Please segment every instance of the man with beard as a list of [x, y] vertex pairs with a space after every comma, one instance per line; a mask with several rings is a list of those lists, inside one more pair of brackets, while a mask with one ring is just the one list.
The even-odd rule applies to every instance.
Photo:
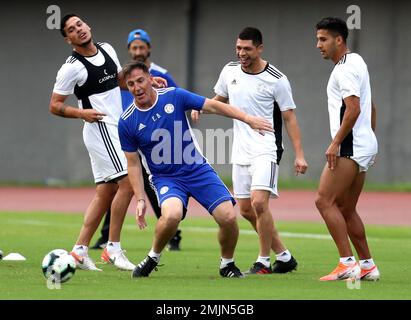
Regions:
[[[167, 71], [167, 70], [150, 61], [151, 51], [151, 40], [149, 35], [144, 29], [135, 29], [130, 32], [127, 39], [127, 45], [128, 51], [132, 60], [141, 62], [145, 64], [149, 70], [150, 74], [165, 79], [168, 87], [178, 87], [172, 77]], [[149, 176], [145, 170], [143, 172], [144, 188], [155, 214], [158, 219], [161, 215], [161, 210], [158, 204], [157, 197], [150, 183]], [[110, 211], [108, 211], [105, 218], [101, 231], [101, 236], [92, 248], [95, 249], [104, 248], [108, 240], [110, 221]], [[181, 235], [181, 231], [179, 228], [168, 244], [167, 249], [171, 251], [176, 251], [180, 250]], [[124, 111], [132, 104], [134, 99], [131, 93], [127, 90], [122, 89], [121, 91], [122, 105]]]
[[[78, 268], [86, 270], [101, 271], [88, 255], [88, 246], [103, 216], [110, 206], [112, 215], [110, 225], [109, 241], [104, 253], [110, 263], [123, 270], [133, 270], [135, 266], [125, 256], [120, 244], [120, 235], [126, 212], [132, 197], [133, 193], [127, 174], [127, 165], [125, 156], [121, 148], [118, 135], [118, 121], [122, 112], [119, 83], [121, 83], [121, 67], [115, 51], [112, 46], [107, 43], [93, 43], [91, 29], [78, 15], [70, 14], [62, 18], [60, 30], [66, 42], [74, 48], [71, 55], [62, 66], [58, 72], [50, 103], [50, 112], [60, 117], [80, 119], [84, 120], [83, 139], [89, 154], [96, 187], [96, 193], [85, 213], [84, 222], [77, 241], [71, 253], [76, 260]], [[73, 93], [77, 96], [79, 108], [67, 105], [65, 100]]]
[[[247, 27], [241, 31], [236, 41], [236, 52], [238, 61], [229, 63], [224, 67], [214, 88], [216, 95], [214, 99], [223, 102], [228, 101], [248, 114], [264, 117], [274, 125], [274, 132], [261, 136], [242, 122], [234, 120], [233, 144], [231, 161], [233, 165], [232, 175], [234, 194], [238, 202], [241, 215], [249, 221], [257, 232], [259, 237], [260, 250], [256, 261], [247, 273], [260, 275], [291, 272], [297, 268], [297, 262], [283, 243], [275, 226], [269, 207], [269, 198], [279, 198], [277, 183], [280, 162], [283, 151], [282, 134], [282, 124], [283, 120], [295, 152], [294, 166], [296, 175], [305, 173], [308, 166], [304, 156], [301, 140], [301, 135], [295, 111], [296, 107], [292, 95], [291, 87], [287, 77], [273, 65], [262, 58], [263, 48], [263, 39], [261, 31], [252, 27]], [[275, 254], [276, 258], [272, 268], [270, 258], [271, 249]], [[193, 121], [198, 122], [198, 111], [192, 111]]]

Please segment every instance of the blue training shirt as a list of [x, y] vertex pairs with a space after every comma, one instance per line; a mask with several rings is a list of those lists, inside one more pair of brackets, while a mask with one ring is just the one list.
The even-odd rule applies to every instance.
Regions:
[[122, 115], [119, 121], [118, 129], [121, 146], [123, 151], [128, 152], [135, 152], [139, 150], [144, 164], [149, 173], [155, 176], [171, 176], [188, 174], [201, 167], [207, 162], [199, 149], [196, 141], [190, 129], [189, 123], [185, 112], [190, 109], [201, 110], [205, 102], [206, 98], [190, 92], [184, 89], [171, 87], [173, 88], [155, 89], [157, 97], [153, 106], [148, 109], [140, 109], [133, 103], [129, 107]]

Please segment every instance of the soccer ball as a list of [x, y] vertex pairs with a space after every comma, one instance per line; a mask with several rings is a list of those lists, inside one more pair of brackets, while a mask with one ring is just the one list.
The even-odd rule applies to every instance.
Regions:
[[75, 273], [76, 268], [76, 264], [74, 259], [66, 250], [60, 249], [55, 249], [46, 254], [42, 262], [42, 270], [45, 277], [53, 283], [63, 283], [67, 281], [72, 278]]

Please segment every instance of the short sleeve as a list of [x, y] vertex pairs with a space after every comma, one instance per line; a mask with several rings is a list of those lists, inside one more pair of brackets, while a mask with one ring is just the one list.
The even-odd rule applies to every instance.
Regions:
[[179, 102], [179, 105], [182, 106], [184, 111], [190, 110], [193, 109], [198, 111], [201, 110], [205, 102], [205, 97], [193, 93], [181, 88], [176, 88], [176, 92], [177, 98]]
[[225, 98], [227, 98], [229, 97], [228, 92], [226, 76], [226, 68], [228, 67], [224, 67], [220, 74], [220, 75], [217, 82], [214, 87], [214, 90], [215, 94]]
[[360, 85], [359, 76], [356, 70], [352, 66], [346, 65], [340, 65], [337, 73], [336, 74], [336, 79], [343, 99], [350, 96], [355, 96], [360, 97]]
[[273, 91], [275, 101], [277, 102], [281, 111], [284, 111], [297, 108], [296, 107], [293, 98], [292, 93], [291, 86], [287, 77], [286, 76], [282, 76], [276, 83], [274, 87], [274, 93]]
[[122, 71], [122, 68], [118, 58], [117, 54], [115, 50], [110, 44], [106, 43], [102, 44], [102, 45], [107, 52], [113, 60], [115, 63], [117, 67], [117, 71], [118, 73]]
[[65, 63], [60, 69], [57, 74], [56, 81], [53, 90], [53, 92], [61, 95], [70, 95], [74, 93], [74, 88], [78, 81], [79, 72], [76, 69], [73, 64], [71, 64]]
[[138, 149], [138, 142], [136, 138], [132, 136], [128, 127], [127, 124], [126, 120], [125, 120], [121, 118], [120, 119], [118, 123], [118, 130], [119, 138], [122, 150], [126, 152], [136, 152]]

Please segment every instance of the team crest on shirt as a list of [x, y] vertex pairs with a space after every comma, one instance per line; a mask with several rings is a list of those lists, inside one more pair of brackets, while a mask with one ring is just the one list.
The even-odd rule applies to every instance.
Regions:
[[166, 104], [164, 108], [164, 111], [169, 114], [173, 113], [175, 109], [174, 105], [172, 104]]
[[165, 186], [160, 189], [160, 194], [162, 195], [168, 192], [169, 191], [169, 187]]

